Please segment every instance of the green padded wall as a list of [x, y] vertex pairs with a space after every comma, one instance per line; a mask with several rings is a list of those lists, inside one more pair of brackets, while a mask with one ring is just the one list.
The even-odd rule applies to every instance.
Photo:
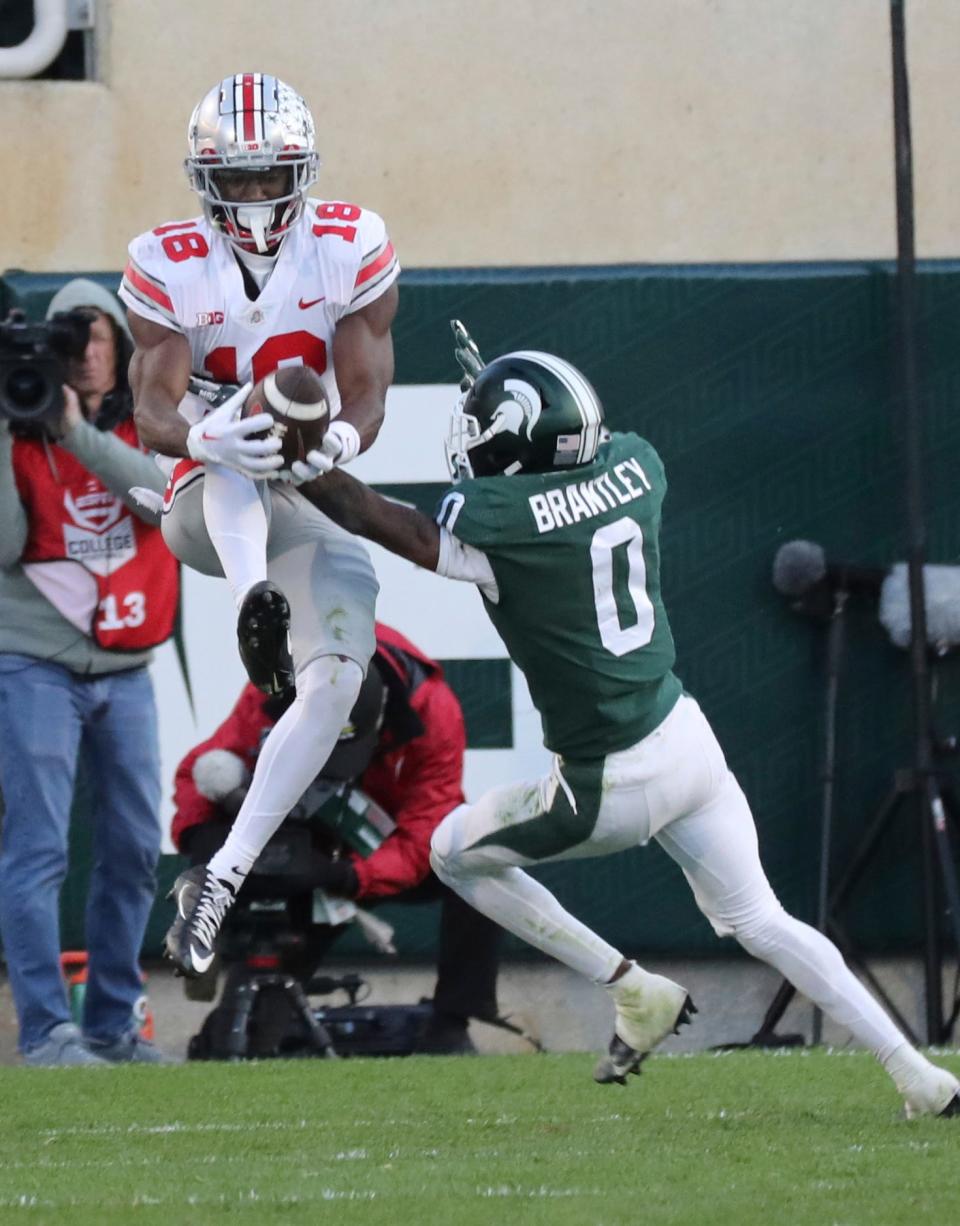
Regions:
[[[896, 410], [893, 270], [889, 265], [830, 265], [411, 271], [404, 274], [396, 333], [397, 383], [455, 382], [448, 319], [463, 318], [487, 356], [513, 347], [552, 348], [585, 369], [599, 390], [613, 427], [634, 428], [654, 441], [665, 460], [670, 487], [663, 532], [664, 590], [679, 651], [678, 673], [709, 715], [755, 811], [768, 872], [785, 905], [805, 919], [814, 915], [819, 838], [824, 629], [797, 617], [771, 587], [771, 563], [779, 544], [802, 536], [819, 542], [839, 561], [886, 564], [904, 557], [904, 468]], [[891, 646], [877, 621], [875, 603], [851, 608], [840, 698], [835, 865], [841, 868], [911, 748], [907, 657]], [[545, 867], [540, 875], [577, 914], [630, 953], [708, 954], [720, 950], [675, 868], [655, 846], [608, 860]], [[960, 449], [960, 264], [922, 264], [919, 289], [922, 380], [927, 426], [928, 560], [954, 563], [960, 553], [960, 492], [953, 475]], [[853, 931], [866, 948], [890, 950], [916, 946], [920, 933], [919, 830], [906, 812], [892, 827], [851, 908]], [[431, 953], [435, 928], [431, 916], [394, 905], [385, 909], [410, 957]], [[7, 274], [3, 297], [38, 314], [63, 277]], [[941, 725], [950, 732], [960, 718], [960, 673], [952, 657], [939, 665]], [[487, 676], [476, 683], [455, 666], [450, 676], [468, 704], [496, 702]], [[80, 923], [78, 890], [66, 910], [68, 934]], [[149, 946], [155, 950], [166, 916], [161, 906], [150, 929]], [[434, 489], [409, 487], [409, 495], [429, 505]]]

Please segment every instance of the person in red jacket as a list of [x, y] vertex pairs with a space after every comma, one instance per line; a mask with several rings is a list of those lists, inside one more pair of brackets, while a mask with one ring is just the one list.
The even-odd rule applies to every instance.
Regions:
[[[314, 848], [302, 884], [369, 905], [385, 898], [397, 901], [441, 900], [437, 983], [433, 999], [434, 1017], [425, 1040], [430, 1050], [470, 1051], [467, 1018], [497, 1020], [496, 985], [500, 928], [467, 905], [432, 874], [429, 861], [431, 835], [442, 819], [464, 801], [462, 778], [466, 737], [461, 707], [437, 664], [397, 631], [378, 622], [370, 680], [364, 685], [352, 716], [358, 732], [344, 735], [325, 766], [322, 778], [350, 780], [393, 819], [396, 827], [366, 859], [354, 853], [336, 859]], [[174, 796], [176, 807], [171, 834], [177, 849], [202, 864], [222, 843], [230, 827], [231, 809], [242, 796], [243, 784], [223, 796], [223, 788], [198, 787], [196, 765], [211, 762], [211, 750], [235, 755], [238, 780], [251, 772], [264, 737], [282, 713], [283, 703], [248, 684], [228, 717], [210, 737], [187, 753], [176, 770]], [[376, 709], [362, 713], [359, 708], [372, 703]]]

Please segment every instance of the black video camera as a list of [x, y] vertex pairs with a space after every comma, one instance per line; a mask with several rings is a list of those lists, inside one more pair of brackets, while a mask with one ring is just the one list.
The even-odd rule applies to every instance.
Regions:
[[0, 325], [0, 416], [18, 425], [29, 426], [51, 425], [58, 422], [63, 409], [62, 386], [67, 378], [66, 363], [82, 357], [88, 343], [95, 312], [85, 306], [54, 315], [50, 320], [40, 323], [29, 323], [20, 309], [14, 309]]

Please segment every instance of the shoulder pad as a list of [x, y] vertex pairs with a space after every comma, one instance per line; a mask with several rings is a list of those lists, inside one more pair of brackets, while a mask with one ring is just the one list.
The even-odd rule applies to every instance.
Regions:
[[198, 217], [181, 221], [166, 223], [140, 235], [131, 242], [129, 249], [131, 257], [147, 272], [166, 283], [183, 283], [194, 279], [205, 271], [211, 247], [211, 235], [204, 217]]
[[513, 537], [522, 509], [520, 505], [521, 492], [509, 477], [493, 477], [464, 481], [448, 491], [439, 502], [435, 518], [437, 523], [463, 542], [484, 550], [493, 549], [508, 536]]
[[355, 205], [342, 202], [310, 200], [308, 221], [312, 235], [320, 241], [326, 266], [334, 265], [339, 271], [338, 297], [348, 312], [356, 311], [379, 297], [399, 275], [399, 263], [382, 219], [378, 214]]

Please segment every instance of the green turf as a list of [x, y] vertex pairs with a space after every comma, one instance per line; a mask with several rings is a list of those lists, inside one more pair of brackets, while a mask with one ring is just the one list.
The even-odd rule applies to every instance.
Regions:
[[[590, 1056], [581, 1055], [283, 1062], [78, 1070], [0, 1069], [0, 1223], [164, 1223], [170, 1226], [228, 1221], [458, 1226], [503, 1222], [579, 1226], [634, 1223], [763, 1224], [960, 1223], [960, 1120], [902, 1121], [899, 1098], [880, 1068], [864, 1053], [787, 1052], [655, 1057], [627, 1089], [593, 1085]], [[960, 1072], [960, 1056], [938, 1058]]]

